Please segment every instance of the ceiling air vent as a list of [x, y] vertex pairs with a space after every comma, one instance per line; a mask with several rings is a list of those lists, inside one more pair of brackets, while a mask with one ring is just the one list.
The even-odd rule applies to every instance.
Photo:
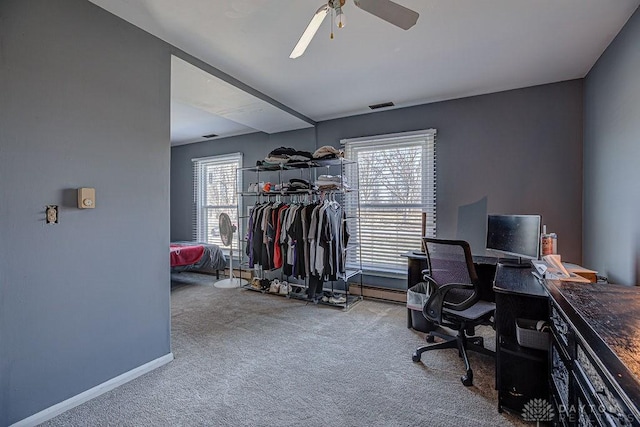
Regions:
[[373, 110], [381, 108], [390, 107], [394, 106], [394, 103], [392, 102], [386, 102], [384, 103], [377, 104], [371, 105], [368, 107], [372, 110]]
[[203, 135], [203, 138], [208, 138], [206, 139], [212, 138], [214, 138], [220, 135], [214, 134], [209, 134], [207, 135]]

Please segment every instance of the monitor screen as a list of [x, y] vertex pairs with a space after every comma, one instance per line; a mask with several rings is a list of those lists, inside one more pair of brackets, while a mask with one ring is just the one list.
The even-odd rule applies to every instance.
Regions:
[[539, 245], [541, 229], [541, 215], [488, 215], [486, 249], [493, 250], [505, 254], [527, 259], [538, 259], [539, 255]]

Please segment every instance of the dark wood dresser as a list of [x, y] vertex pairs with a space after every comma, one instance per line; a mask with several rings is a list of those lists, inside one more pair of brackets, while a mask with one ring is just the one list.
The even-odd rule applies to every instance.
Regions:
[[561, 282], [547, 280], [545, 285], [551, 296], [549, 309], [552, 337], [549, 355], [551, 400], [556, 410], [556, 424], [571, 426], [640, 426], [640, 288], [610, 284]]

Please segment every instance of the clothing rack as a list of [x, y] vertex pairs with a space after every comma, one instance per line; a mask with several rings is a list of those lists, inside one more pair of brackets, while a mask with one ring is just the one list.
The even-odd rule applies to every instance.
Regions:
[[[252, 280], [243, 288], [268, 293], [267, 281], [276, 280], [291, 287], [287, 292], [278, 294], [319, 304], [327, 304], [347, 309], [362, 298], [362, 271], [359, 253], [360, 232], [359, 215], [359, 202], [354, 205], [356, 212], [347, 218], [343, 205], [346, 197], [358, 197], [357, 189], [344, 186], [344, 178], [334, 188], [320, 190], [312, 186], [320, 172], [338, 173], [340, 177], [344, 177], [346, 168], [351, 167], [357, 168], [357, 163], [344, 159], [326, 160], [282, 165], [276, 170], [259, 166], [238, 169], [238, 182], [251, 182], [247, 191], [240, 192], [239, 214], [243, 247], [241, 268], [251, 272]], [[309, 188], [285, 189], [286, 180], [295, 175], [297, 183], [302, 185], [305, 171]], [[311, 235], [323, 237], [322, 246], [309, 235], [312, 220], [332, 229], [313, 229]], [[347, 250], [356, 251], [356, 266], [352, 262], [347, 266]], [[286, 242], [282, 241], [282, 220], [287, 220]], [[350, 288], [354, 285], [360, 290], [354, 294]], [[318, 251], [322, 257], [322, 264], [316, 256]], [[325, 215], [318, 218], [313, 215]], [[245, 208], [248, 212], [242, 215]], [[281, 254], [286, 249], [286, 255]], [[282, 265], [280, 257], [284, 258]]]

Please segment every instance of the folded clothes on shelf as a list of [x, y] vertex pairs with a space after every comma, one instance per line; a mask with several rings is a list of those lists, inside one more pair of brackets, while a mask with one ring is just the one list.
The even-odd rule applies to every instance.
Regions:
[[316, 178], [315, 184], [319, 190], [342, 189], [350, 189], [350, 188], [345, 178], [340, 175], [321, 175]]
[[309, 161], [313, 159], [313, 154], [309, 152], [305, 151], [297, 150], [293, 148], [287, 147], [280, 147], [273, 150], [266, 156], [265, 161], [267, 163], [276, 164], [292, 162], [304, 162]]
[[252, 193], [271, 193], [294, 192], [300, 190], [318, 190], [318, 187], [309, 183], [309, 181], [302, 179], [296, 179], [294, 178], [287, 182], [280, 184], [275, 184], [268, 182], [250, 183], [247, 189], [247, 192]]
[[287, 162], [270, 162], [263, 160], [258, 160], [255, 165], [265, 170], [277, 170], [281, 169], [282, 165], [286, 163]]
[[331, 159], [340, 158], [344, 157], [344, 152], [329, 145], [326, 145], [319, 148], [314, 152], [312, 157], [315, 159]]
[[289, 180], [289, 188], [293, 190], [306, 189], [310, 189], [311, 186], [308, 180], [293, 178]]

